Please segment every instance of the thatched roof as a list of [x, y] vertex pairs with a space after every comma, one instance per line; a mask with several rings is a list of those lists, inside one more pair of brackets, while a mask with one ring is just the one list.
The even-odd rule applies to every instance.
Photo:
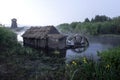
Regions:
[[61, 34], [48, 34], [48, 35], [49, 38], [58, 39], [64, 38], [67, 37]]
[[43, 27], [32, 27], [25, 32], [22, 36], [22, 37], [26, 38], [30, 38], [43, 39], [44, 37], [44, 39], [49, 36], [48, 35], [48, 33], [50, 38], [50, 36], [53, 37], [54, 35], [54, 39], [56, 36], [56, 38], [60, 38], [64, 36], [60, 34], [57, 29], [53, 26], [45, 26]]

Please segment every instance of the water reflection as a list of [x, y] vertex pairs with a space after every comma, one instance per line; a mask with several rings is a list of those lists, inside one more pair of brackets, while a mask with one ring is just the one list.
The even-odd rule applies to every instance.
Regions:
[[112, 47], [111, 45], [106, 45], [99, 43], [90, 43], [90, 44], [86, 51], [85, 51], [81, 53], [77, 53], [71, 50], [72, 49], [67, 50], [66, 56], [67, 60], [68, 61], [75, 60], [73, 59], [79, 58], [85, 56], [89, 58], [92, 58], [94, 60], [100, 59], [99, 58], [97, 55], [98, 50], [100, 52], [104, 50], [106, 50]]
[[97, 60], [100, 58], [97, 56], [97, 52], [99, 52], [110, 49], [111, 48], [115, 47], [120, 45], [120, 41], [119, 43], [120, 39], [120, 37], [91, 37], [89, 40], [90, 43], [89, 46], [86, 51], [85, 51], [81, 53], [77, 53], [71, 50], [72, 49], [67, 50], [66, 57], [67, 62], [68, 62], [75, 59], [85, 56], [86, 56], [86, 57], [91, 59], [92, 57], [93, 60]]

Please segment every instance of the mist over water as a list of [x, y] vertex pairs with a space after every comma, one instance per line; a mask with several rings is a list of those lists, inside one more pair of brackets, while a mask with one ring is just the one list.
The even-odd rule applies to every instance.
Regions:
[[23, 43], [23, 39], [22, 36], [24, 32], [25, 31], [21, 32], [18, 32], [17, 35], [17, 39], [18, 41], [22, 41]]
[[97, 54], [99, 52], [110, 49], [111, 48], [116, 47], [120, 45], [120, 36], [95, 36], [97, 37], [93, 36], [95, 37], [89, 37], [88, 41], [89, 39], [89, 46], [86, 51], [85, 51], [81, 53], [77, 53], [71, 50], [72, 49], [67, 50], [66, 57], [68, 62], [69, 61], [85, 56], [88, 58], [92, 59], [96, 61], [100, 58], [99, 57]]
[[25, 31], [31, 27], [24, 27], [23, 30], [18, 31], [14, 31], [17, 35], [17, 39], [19, 42], [23, 42], [23, 40], [22, 36]]

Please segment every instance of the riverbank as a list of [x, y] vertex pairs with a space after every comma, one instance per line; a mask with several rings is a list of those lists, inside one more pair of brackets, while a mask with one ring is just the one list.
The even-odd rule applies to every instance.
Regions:
[[120, 55], [120, 47], [106, 51], [99, 53], [100, 58], [101, 56], [101, 61], [98, 63], [97, 63], [92, 60], [90, 60], [85, 57], [81, 57], [75, 60], [73, 60], [69, 63], [66, 64], [65, 62], [65, 58], [59, 58], [54, 56], [54, 57], [45, 56], [43, 52], [34, 50], [34, 49], [29, 48], [21, 46], [17, 41], [17, 39], [16, 35], [12, 32], [4, 28], [0, 28], [0, 69], [0, 79], [3, 80], [89, 80], [119, 80], [120, 72], [120, 59], [119, 61]]

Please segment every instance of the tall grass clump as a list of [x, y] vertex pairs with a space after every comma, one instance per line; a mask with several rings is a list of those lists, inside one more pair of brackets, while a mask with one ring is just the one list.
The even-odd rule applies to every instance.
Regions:
[[120, 80], [120, 47], [116, 48], [114, 48], [107, 51], [102, 51], [104, 52], [99, 53], [99, 55], [101, 58], [101, 60], [97, 62], [96, 62], [92, 60], [90, 60], [85, 57], [81, 57], [80, 59], [71, 61], [71, 63], [67, 64], [66, 65], [66, 75], [68, 80]]
[[105, 64], [106, 69], [110, 70], [111, 74], [109, 75], [113, 78], [115, 79], [113, 80], [119, 80], [120, 78], [120, 47], [117, 47], [113, 49], [109, 49], [108, 51], [104, 51], [98, 55], [101, 57], [101, 64], [102, 62], [104, 66]]

